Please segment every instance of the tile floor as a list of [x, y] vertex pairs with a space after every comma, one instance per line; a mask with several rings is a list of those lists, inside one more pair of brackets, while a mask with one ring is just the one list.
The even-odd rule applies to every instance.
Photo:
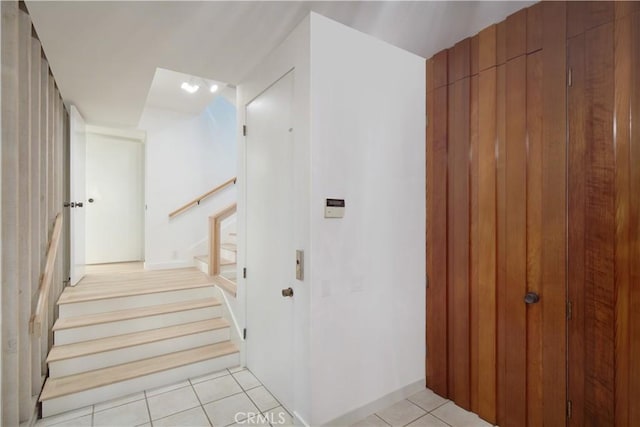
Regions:
[[[112, 427], [161, 426], [191, 427], [200, 426], [269, 426], [269, 419], [273, 426], [289, 426], [293, 424], [291, 416], [248, 369], [234, 368], [191, 379], [169, 386], [138, 393], [122, 398], [39, 420], [35, 427], [77, 427], [108, 426]], [[353, 427], [401, 426], [416, 427], [490, 427], [491, 425], [472, 413], [466, 411], [427, 389], [355, 423]], [[256, 414], [253, 420], [236, 414]]]
[[[279, 426], [293, 426], [292, 417], [253, 375], [250, 371], [242, 368], [235, 368], [221, 371], [185, 381], [169, 386], [137, 393], [126, 397], [38, 420], [35, 427], [80, 427], [101, 426], [110, 427], [159, 426], [193, 427], [198, 426], [269, 426], [268, 420], [272, 420]], [[254, 418], [249, 420], [245, 414], [254, 414]]]

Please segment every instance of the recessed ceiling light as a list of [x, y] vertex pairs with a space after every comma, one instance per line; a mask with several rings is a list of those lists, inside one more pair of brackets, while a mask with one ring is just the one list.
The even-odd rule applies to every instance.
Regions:
[[215, 93], [219, 88], [217, 84], [213, 84], [212, 86], [211, 84], [210, 91], [211, 93]]
[[191, 84], [187, 82], [183, 82], [180, 88], [187, 92], [192, 94], [198, 91], [199, 89], [199, 85], [195, 84]]

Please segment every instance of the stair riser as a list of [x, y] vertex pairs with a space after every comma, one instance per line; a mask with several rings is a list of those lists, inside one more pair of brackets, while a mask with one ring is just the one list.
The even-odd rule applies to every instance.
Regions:
[[82, 302], [59, 304], [59, 317], [64, 318], [126, 309], [143, 307], [162, 304], [206, 298], [214, 296], [215, 292], [213, 286], [206, 286], [206, 287], [187, 289], [165, 292], [160, 292], [143, 295], [139, 295]]
[[222, 316], [222, 308], [219, 306], [215, 306], [158, 315], [106, 323], [82, 327], [58, 330], [54, 331], [54, 344], [61, 345], [125, 334], [164, 327], [220, 317]]
[[195, 267], [204, 273], [207, 274], [209, 273], [208, 268], [208, 264], [198, 259], [194, 259], [194, 261]]
[[46, 417], [95, 404], [134, 393], [175, 383], [182, 381], [186, 378], [192, 378], [239, 365], [240, 359], [238, 353], [228, 355], [203, 361], [121, 382], [116, 383], [101, 387], [48, 400], [42, 401], [42, 416]]
[[235, 262], [236, 262], [236, 252], [224, 248], [220, 248], [220, 253], [222, 258]]
[[229, 327], [216, 330], [212, 330], [145, 344], [69, 359], [49, 362], [49, 374], [51, 378], [55, 378], [89, 371], [162, 355], [178, 351], [191, 349], [228, 340], [230, 336]]

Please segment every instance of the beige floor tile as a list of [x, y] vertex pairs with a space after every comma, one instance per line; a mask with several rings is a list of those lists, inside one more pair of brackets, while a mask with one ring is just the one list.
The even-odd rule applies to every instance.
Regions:
[[481, 419], [475, 414], [467, 411], [459, 407], [452, 402], [449, 402], [444, 405], [431, 412], [433, 415], [450, 425], [454, 427], [489, 427], [492, 425]]
[[386, 427], [390, 425], [388, 424], [375, 414], [372, 414], [366, 418], [352, 425], [352, 427]]
[[202, 407], [198, 406], [198, 407], [174, 414], [168, 417], [156, 420], [153, 421], [154, 427], [183, 427], [187, 426], [192, 427], [210, 427], [210, 424], [206, 415]]
[[293, 426], [293, 419], [291, 415], [281, 406], [277, 407], [264, 413], [273, 426], [279, 427], [286, 426]]
[[179, 412], [199, 406], [200, 403], [193, 389], [189, 386], [147, 398], [152, 420], [160, 419]]
[[228, 368], [228, 370], [230, 373], [234, 373], [239, 372], [246, 369], [247, 368], [240, 366], [239, 366], [232, 368]]
[[262, 412], [278, 407], [280, 404], [273, 396], [264, 386], [261, 386], [248, 390], [247, 393], [251, 399], [257, 406]]
[[409, 397], [408, 400], [414, 403], [419, 406], [426, 411], [429, 412], [433, 410], [447, 402], [448, 400], [436, 394], [432, 391], [428, 389], [425, 389]]
[[64, 421], [61, 423], [55, 424], [51, 427], [91, 427], [92, 425], [92, 415], [87, 415], [82, 417], [76, 418], [70, 420]]
[[237, 372], [233, 374], [234, 377], [238, 382], [244, 390], [247, 390], [260, 386], [261, 384], [257, 378], [248, 370], [242, 370], [244, 371]]
[[242, 392], [242, 389], [231, 375], [227, 375], [225, 376], [194, 384], [193, 386], [202, 404], [208, 403]]
[[392, 426], [404, 426], [408, 424], [427, 413], [423, 409], [407, 400], [403, 400], [377, 413], [379, 417]]
[[160, 387], [146, 391], [147, 398], [161, 394], [181, 388], [190, 386], [191, 384], [186, 380], [178, 383]]
[[226, 426], [234, 423], [238, 423], [246, 419], [249, 415], [259, 413], [258, 409], [251, 401], [246, 394], [240, 393], [217, 401], [206, 404], [204, 408], [211, 422], [216, 426]]
[[134, 402], [108, 409], [94, 413], [94, 426], [135, 426], [146, 423], [150, 421], [145, 399]]
[[407, 427], [449, 427], [447, 424], [440, 420], [430, 414], [424, 416], [409, 424]]

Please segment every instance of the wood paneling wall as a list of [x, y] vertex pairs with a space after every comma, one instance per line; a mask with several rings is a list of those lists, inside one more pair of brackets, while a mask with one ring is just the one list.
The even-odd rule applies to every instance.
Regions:
[[640, 203], [640, 139], [638, 109], [640, 105], [640, 8], [638, 3], [619, 2], [570, 4], [568, 51], [568, 64], [573, 81], [568, 90], [569, 132], [569, 265], [569, 297], [573, 307], [569, 338], [569, 395], [573, 403], [573, 413], [568, 425], [577, 426], [631, 426], [640, 424], [640, 414], [637, 403], [640, 395], [640, 372], [637, 368], [640, 342], [640, 320], [638, 298], [640, 279], [638, 275], [640, 230], [638, 211]]
[[[427, 60], [427, 276], [427, 387], [491, 422], [504, 426], [567, 425], [592, 425], [640, 425], [640, 297], [640, 121], [640, 2], [542, 2], [519, 12]], [[525, 293], [534, 292], [541, 297], [538, 304], [524, 304]]]
[[1, 206], [0, 210], [2, 235], [0, 273], [2, 284], [0, 298], [2, 305], [1, 317], [2, 333], [0, 366], [2, 383], [1, 425], [16, 426], [31, 419], [35, 413], [35, 398], [39, 395], [46, 372], [45, 358], [53, 342], [51, 328], [56, 317], [55, 301], [62, 291], [64, 278], [69, 270], [62, 265], [69, 260], [64, 256], [58, 256], [50, 300], [49, 312], [42, 332], [30, 333], [29, 324], [36, 302], [48, 244], [55, 217], [63, 208], [65, 149], [68, 145], [68, 120], [61, 97], [24, 3], [4, 1], [0, 3], [1, 16], [1, 119], [2, 137]]

